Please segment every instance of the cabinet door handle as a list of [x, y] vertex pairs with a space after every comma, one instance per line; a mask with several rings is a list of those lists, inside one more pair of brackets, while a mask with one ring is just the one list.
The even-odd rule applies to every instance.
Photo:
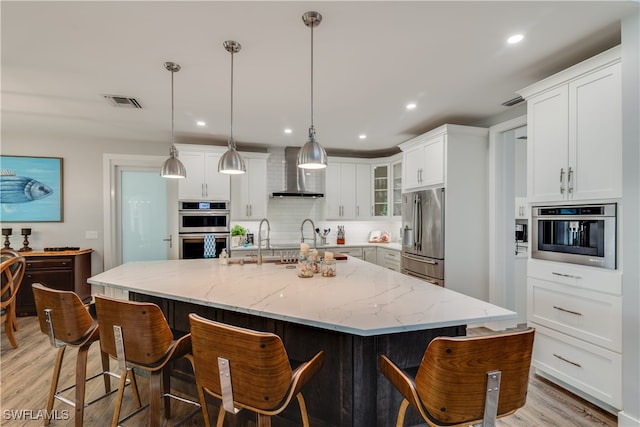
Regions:
[[582, 366], [578, 363], [571, 361], [557, 354], [553, 353], [553, 356], [565, 362], [581, 368]]
[[568, 193], [572, 194], [573, 192], [573, 176], [574, 172], [570, 166], [568, 169]]
[[564, 273], [552, 272], [552, 274], [558, 276], [562, 277], [578, 279], [582, 279], [582, 277], [580, 276], [565, 274]]
[[572, 314], [577, 316], [581, 316], [583, 315], [582, 313], [570, 310], [560, 307], [554, 305], [553, 308], [557, 310]]
[[249, 208], [249, 213], [251, 217], [252, 215], [252, 206], [250, 203]]
[[208, 197], [208, 185], [206, 182], [204, 185], [204, 196], [207, 197]]
[[564, 194], [564, 189], [565, 191], [564, 184], [564, 168], [561, 168], [560, 175], [560, 193], [563, 194]]
[[359, 211], [359, 206], [357, 206], [356, 209], [356, 216], [360, 216]]

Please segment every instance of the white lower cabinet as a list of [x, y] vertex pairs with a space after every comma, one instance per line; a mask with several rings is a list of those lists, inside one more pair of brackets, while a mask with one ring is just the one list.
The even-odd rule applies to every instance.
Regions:
[[396, 271], [400, 272], [400, 261], [401, 253], [398, 251], [380, 247], [377, 247], [377, 265]]
[[540, 374], [563, 385], [568, 385], [579, 395], [608, 410], [618, 410], [622, 408], [621, 370], [622, 334], [622, 312], [621, 273], [617, 271], [529, 259], [527, 271], [527, 311], [529, 324], [536, 328], [533, 365]]
[[535, 368], [543, 373], [546, 378], [557, 379], [575, 388], [580, 395], [591, 401], [590, 396], [617, 409], [622, 409], [622, 357], [620, 353], [614, 352], [542, 326], [536, 325], [536, 334], [534, 342], [534, 354], [532, 363]]
[[363, 250], [363, 260], [372, 263], [377, 263], [377, 248], [375, 247], [363, 247], [362, 252]]

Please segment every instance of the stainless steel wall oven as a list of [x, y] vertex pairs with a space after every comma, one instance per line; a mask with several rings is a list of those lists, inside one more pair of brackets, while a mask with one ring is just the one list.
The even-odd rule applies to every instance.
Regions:
[[531, 243], [532, 247], [531, 258], [586, 265], [611, 269], [616, 269], [616, 259], [617, 207], [615, 203], [610, 204], [538, 207], [532, 207], [532, 218], [533, 222]]
[[179, 211], [179, 233], [195, 233], [230, 232], [230, 214], [228, 202], [224, 201], [220, 202], [185, 201], [181, 201]]
[[[214, 202], [210, 201], [179, 201], [179, 255], [180, 259], [206, 258], [211, 257], [217, 258], [223, 249], [230, 250], [230, 218], [229, 203], [225, 201]], [[206, 238], [214, 242], [213, 246], [205, 245]]]

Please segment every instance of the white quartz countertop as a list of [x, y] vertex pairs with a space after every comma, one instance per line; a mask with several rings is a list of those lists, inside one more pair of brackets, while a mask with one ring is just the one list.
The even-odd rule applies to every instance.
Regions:
[[208, 306], [363, 336], [369, 336], [442, 327], [501, 321], [516, 321], [516, 313], [497, 306], [349, 256], [347, 261], [337, 261], [337, 277], [298, 278], [296, 269], [287, 269], [285, 265], [271, 263], [235, 265], [220, 265], [218, 259], [205, 259], [134, 262], [121, 265], [92, 277], [87, 281], [92, 284]]

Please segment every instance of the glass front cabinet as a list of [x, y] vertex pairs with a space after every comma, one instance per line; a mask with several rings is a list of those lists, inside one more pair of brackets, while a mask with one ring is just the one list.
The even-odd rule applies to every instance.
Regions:
[[373, 191], [373, 217], [379, 217], [388, 216], [389, 212], [389, 167], [388, 163], [383, 165], [372, 165]]
[[397, 217], [401, 217], [402, 213], [401, 211], [402, 205], [402, 160], [398, 160], [391, 163], [391, 194], [392, 216]]

